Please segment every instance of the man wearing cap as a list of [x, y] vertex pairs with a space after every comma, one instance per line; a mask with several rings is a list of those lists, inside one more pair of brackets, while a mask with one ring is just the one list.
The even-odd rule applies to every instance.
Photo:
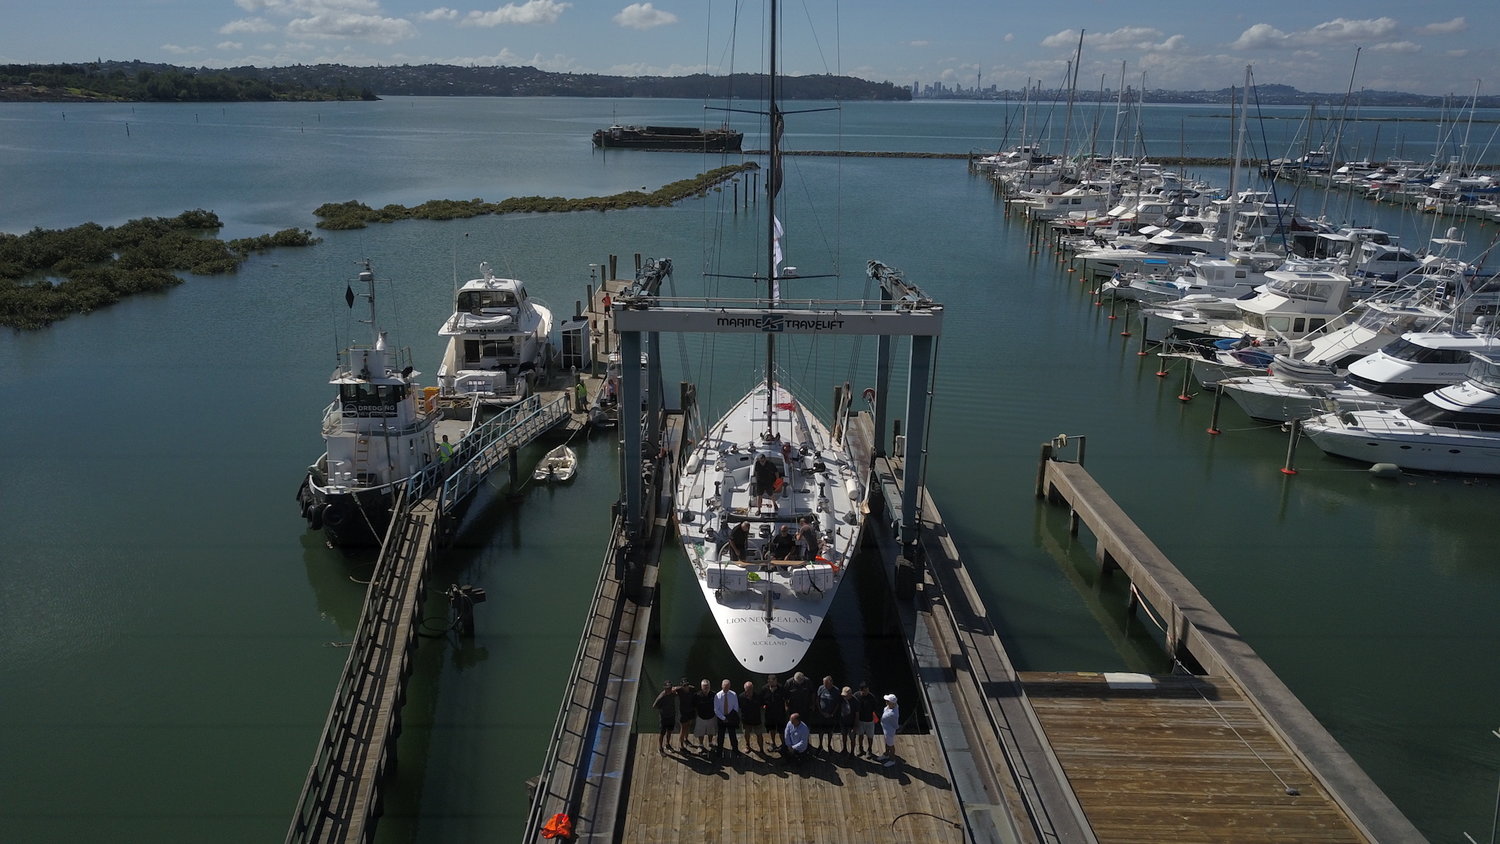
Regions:
[[880, 716], [880, 722], [885, 742], [885, 752], [883, 756], [876, 758], [886, 767], [894, 767], [897, 761], [895, 753], [895, 736], [900, 723], [900, 716], [897, 697], [894, 693], [884, 695], [886, 705]]

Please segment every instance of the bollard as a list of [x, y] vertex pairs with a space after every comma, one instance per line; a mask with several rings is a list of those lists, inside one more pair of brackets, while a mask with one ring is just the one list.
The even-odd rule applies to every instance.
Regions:
[[1279, 470], [1286, 475], [1294, 475], [1298, 472], [1293, 466], [1296, 447], [1300, 432], [1300, 419], [1294, 419], [1291, 422], [1288, 448], [1284, 466]]

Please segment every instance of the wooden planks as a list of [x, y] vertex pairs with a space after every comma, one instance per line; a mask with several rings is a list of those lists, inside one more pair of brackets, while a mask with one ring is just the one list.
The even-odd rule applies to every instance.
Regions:
[[936, 738], [930, 735], [899, 735], [896, 747], [904, 763], [888, 770], [872, 760], [836, 753], [812, 757], [796, 768], [756, 752], [719, 761], [694, 752], [659, 755], [656, 734], [636, 735], [631, 795], [621, 841], [682, 841], [760, 844], [770, 840], [782, 844], [875, 844], [919, 841], [936, 843], [965, 841], [960, 809]]
[[1023, 688], [1099, 842], [1214, 841], [1284, 841], [1361, 842], [1365, 840], [1330, 796], [1230, 681], [1221, 677], [1152, 677], [1152, 688], [1112, 688], [1102, 673], [1022, 673]]

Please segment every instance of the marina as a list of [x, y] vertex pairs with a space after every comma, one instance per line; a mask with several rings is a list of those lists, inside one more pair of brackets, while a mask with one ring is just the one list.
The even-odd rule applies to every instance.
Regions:
[[[1040, 417], [1012, 402], [988, 400], [993, 374], [945, 353], [933, 424], [943, 443], [1006, 428], [980, 483], [971, 456], [932, 450], [927, 478], [955, 542], [966, 550], [975, 590], [1023, 677], [1059, 670], [1166, 674], [1078, 577], [1093, 556], [1068, 544], [1065, 517], [1025, 506], [1038, 443], [1065, 429], [1090, 434], [1090, 470], [1163, 548], [1427, 838], [1484, 830], [1493, 794], [1494, 755], [1488, 744], [1485, 680], [1470, 669], [1495, 640], [1483, 606], [1494, 593], [1482, 525], [1495, 493], [1488, 485], [1420, 478], [1378, 485], [1307, 449], [1294, 482], [1276, 474], [1286, 440], [1226, 414], [1223, 438], [1206, 437], [1207, 404], [1177, 402], [1177, 379], [1153, 379], [1158, 360], [1136, 358], [1136, 344], [1050, 259], [1027, 257], [1034, 245], [979, 183], [953, 177], [954, 161], [880, 162], [883, 189], [948, 178], [941, 202], [908, 187], [917, 214], [941, 211], [992, 227], [984, 249], [965, 246], [960, 232], [925, 228], [921, 239], [975, 281], [971, 290], [937, 280], [949, 313], [945, 345], [991, 361], [1040, 342], [1036, 330], [1076, 339], [1050, 372], [1067, 374], [1067, 387], [1010, 365]], [[11, 655], [37, 692], [11, 726], [50, 732], [47, 745], [18, 735], [11, 764], [32, 767], [20, 797], [39, 808], [9, 817], [22, 833], [96, 838], [89, 828], [160, 838], [170, 828], [247, 842], [283, 832], [346, 652], [324, 643], [352, 639], [365, 589], [344, 576], [360, 567], [329, 553], [292, 510], [286, 479], [308, 463], [307, 409], [325, 405], [324, 366], [309, 367], [306, 350], [326, 348], [326, 316], [281, 307], [298, 284], [348, 278], [348, 256], [373, 254], [382, 273], [416, 279], [415, 266], [446, 266], [455, 228], [415, 223], [335, 236], [312, 257], [250, 263], [230, 285], [192, 283], [170, 293], [61, 322], [47, 334], [6, 338], [21, 367], [6, 374], [13, 390], [87, 371], [72, 349], [133, 337], [142, 322], [166, 355], [189, 361], [171, 327], [203, 324], [226, 306], [253, 316], [220, 339], [254, 345], [268, 318], [285, 325], [294, 354], [268, 348], [268, 363], [299, 376], [275, 412], [251, 406], [233, 424], [267, 431], [266, 466], [247, 465], [235, 524], [194, 492], [215, 467], [187, 453], [155, 464], [175, 526], [164, 532], [130, 532], [156, 509], [130, 503], [133, 458], [154, 428], [129, 419], [74, 447], [113, 502], [87, 506], [90, 528], [75, 541], [36, 532], [73, 506], [31, 455], [19, 458], [17, 479], [31, 491], [5, 532], [20, 571], [42, 573], [40, 550], [141, 608], [139, 623], [96, 611], [101, 636], [60, 632], [68, 602], [37, 596], [57, 620], [19, 610], [8, 614], [28, 626]], [[481, 834], [520, 836], [527, 804], [523, 781], [540, 770], [558, 689], [563, 689], [609, 531], [607, 505], [619, 492], [609, 436], [576, 444], [580, 469], [572, 483], [530, 487], [520, 507], [484, 507], [437, 565], [434, 584], [473, 583], [489, 589], [473, 644], [417, 648], [380, 829], [383, 837], [435, 841]], [[516, 244], [514, 260], [558, 302], [588, 281], [587, 256], [612, 243], [645, 244], [638, 230], [666, 230], [679, 213], [641, 209], [588, 236], [566, 218], [463, 223], [478, 235]], [[659, 649], [642, 654], [642, 679], [734, 675], [733, 663], [700, 642], [717, 634], [669, 609], [703, 599], [681, 589], [681, 557], [666, 550]], [[81, 810], [69, 815], [47, 809], [62, 780], [43, 760], [65, 747], [82, 759], [105, 728], [135, 750], [129, 770], [102, 760], [69, 789]], [[132, 701], [121, 718], [89, 708], [85, 684], [130, 688], [118, 671], [145, 664], [174, 666], [158, 702]], [[438, 326], [448, 311], [446, 276], [422, 291], [399, 292], [404, 339]], [[211, 733], [247, 776], [235, 783], [194, 764], [180, 771], [183, 742]], [[815, 643], [814, 670], [852, 679], [871, 673], [867, 655], [837, 660]], [[216, 375], [191, 363], [170, 373], [178, 396], [207, 394]], [[237, 690], [209, 724], [189, 707], [199, 686]], [[121, 400], [167, 370], [153, 367], [101, 387], [101, 399]], [[581, 175], [571, 191], [594, 192], [594, 180], [638, 185], [651, 177], [611, 170]], [[902, 756], [923, 772], [939, 764], [926, 735], [913, 735]], [[523, 561], [556, 561], [583, 594], [560, 590]], [[184, 430], [223, 424], [180, 399], [168, 399]], [[913, 836], [943, 831], [935, 819], [909, 815], [897, 825]], [[1170, 478], [1171, 498], [1131, 494], [1153, 478]], [[1004, 289], [1006, 308], [980, 323], [971, 314]], [[133, 782], [138, 771], [175, 795], [171, 806]], [[56, 409], [34, 406], [24, 418], [66, 428]], [[448, 613], [441, 587], [428, 593], [423, 617]], [[1419, 666], [1428, 683], [1375, 670], [1387, 665]], [[898, 246], [887, 257], [894, 265], [921, 266], [916, 250]], [[691, 255], [687, 243], [649, 242], [650, 254]], [[1179, 500], [1218, 501], [1185, 521]], [[1439, 728], [1422, 715], [1438, 706], [1458, 725]], [[978, 112], [955, 105], [955, 137]], [[523, 474], [547, 449], [521, 448]], [[153, 599], [143, 585], [192, 587]], [[840, 590], [840, 604], [864, 608], [862, 593]], [[148, 117], [133, 119], [136, 137], [151, 138]], [[901, 241], [878, 221], [866, 236]], [[56, 671], [35, 655], [44, 636]], [[192, 641], [222, 649], [222, 667]], [[124, 539], [103, 553], [101, 531]], [[382, 251], [405, 251], [413, 261], [381, 259]], [[916, 146], [892, 127], [892, 147]], [[86, 567], [95, 557], [111, 562], [106, 574]], [[437, 360], [436, 339], [416, 360]], [[424, 100], [401, 107], [434, 115]], [[848, 641], [838, 625], [822, 640]], [[838, 768], [848, 791], [854, 768]]]

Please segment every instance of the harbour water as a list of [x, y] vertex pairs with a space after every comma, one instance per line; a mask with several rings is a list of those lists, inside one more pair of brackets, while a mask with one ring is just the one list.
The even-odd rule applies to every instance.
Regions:
[[[267, 841], [284, 834], [356, 620], [368, 562], [328, 550], [298, 516], [293, 493], [319, 446], [317, 428], [338, 341], [359, 330], [341, 297], [363, 257], [377, 268], [382, 318], [432, 378], [453, 285], [485, 260], [569, 313], [607, 254], [673, 257], [679, 291], [701, 290], [714, 217], [731, 217], [729, 249], [751, 250], [754, 209], [734, 217], [728, 190], [669, 208], [401, 223], [327, 234], [319, 246], [255, 256], [233, 276], [199, 278], [34, 332], [0, 334], [0, 435], [5, 441], [0, 581], [0, 826], [7, 841]], [[1207, 434], [1210, 396], [1179, 402], [1180, 382], [1137, 346], [959, 160], [805, 157], [788, 160], [789, 253], [812, 273], [798, 247], [837, 242], [850, 292], [871, 257], [899, 268], [948, 306], [939, 360], [927, 481], [1019, 667], [1038, 670], [1164, 670], [1138, 620], [1122, 635], [1123, 596], [1092, 578], [1089, 554], [1031, 494], [1039, 445], [1059, 434], [1086, 435], [1088, 467], [1432, 841], [1488, 833], [1500, 761], [1493, 704], [1500, 699], [1500, 570], [1489, 520], [1500, 508], [1500, 480], [1408, 476], [1384, 481], [1302, 444], [1296, 477], [1280, 473], [1287, 439], [1224, 405], [1217, 438]], [[446, 199], [603, 195], [685, 179], [722, 162], [688, 154], [592, 152], [588, 133], [611, 122], [718, 123], [694, 101], [394, 98], [375, 103], [263, 105], [0, 105], [1, 232], [214, 210], [229, 238], [312, 224], [317, 205], [356, 198], [372, 206]], [[424, 639], [406, 707], [396, 777], [379, 831], [382, 841], [518, 840], [528, 777], [537, 773], [590, 596], [619, 483], [611, 437], [578, 442], [582, 471], [570, 485], [527, 488], [487, 509], [437, 565], [436, 584], [473, 583], [489, 590], [472, 644]], [[787, 126], [791, 148], [947, 152], [994, 149], [1017, 113], [1001, 103], [858, 103]], [[645, 679], [738, 677], [678, 559], [666, 560], [661, 647]], [[899, 685], [889, 637], [862, 637], [857, 619], [882, 626], [881, 589], [861, 580], [805, 670]], [[1227, 108], [1148, 107], [1152, 154], [1229, 155]], [[667, 341], [669, 371], [712, 385], [709, 415], [743, 392], [744, 360], [693, 338]], [[1400, 232], [1411, 247], [1458, 224], [1472, 258], [1496, 238], [1493, 223], [1441, 221], [1357, 200], [1347, 215]], [[869, 370], [811, 345], [792, 347], [808, 397], [826, 404], [836, 382], [866, 386]], [[1390, 125], [1402, 125], [1405, 158], [1429, 158], [1438, 143], [1432, 123], [1358, 124], [1344, 132], [1395, 154]], [[1266, 127], [1272, 157], [1294, 146], [1297, 110]], [[822, 217], [796, 216], [805, 194], [837, 190], [842, 201]]]

